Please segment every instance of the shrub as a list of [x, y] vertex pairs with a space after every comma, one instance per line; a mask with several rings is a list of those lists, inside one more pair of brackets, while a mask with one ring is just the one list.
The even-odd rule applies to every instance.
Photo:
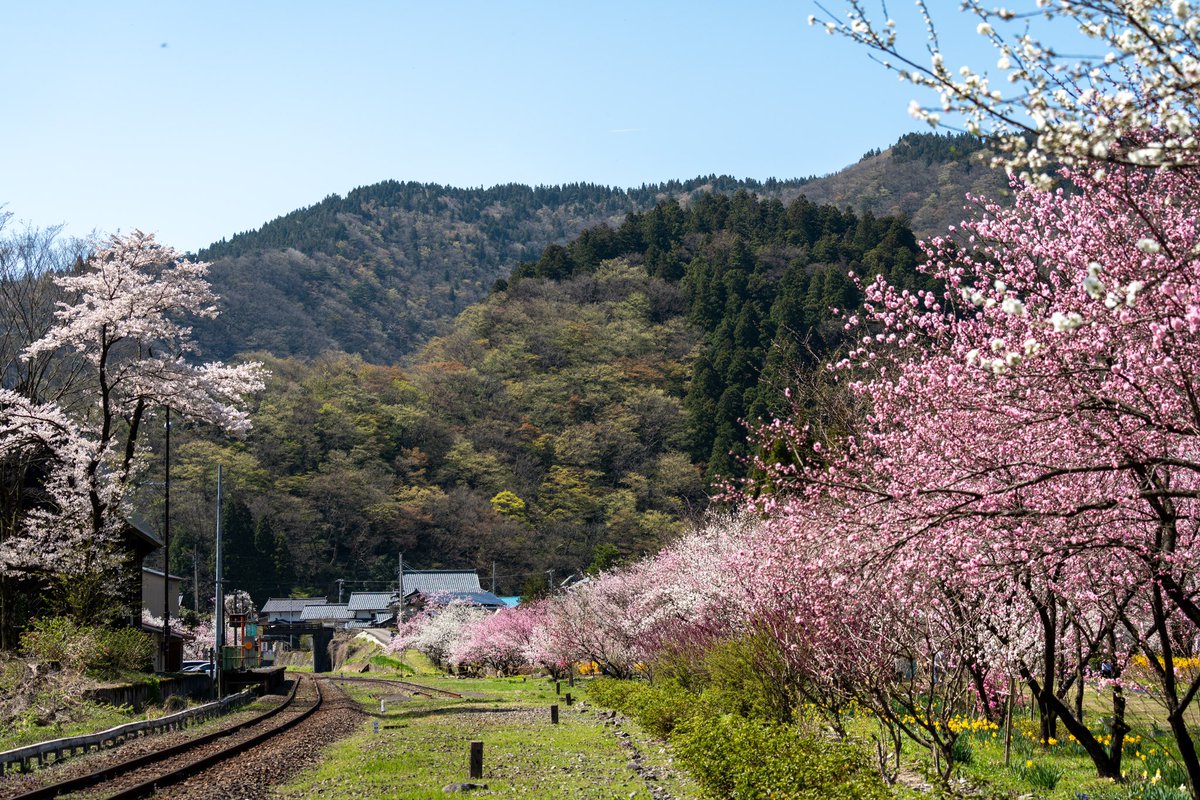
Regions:
[[630, 680], [621, 680], [603, 678], [593, 681], [588, 690], [589, 697], [597, 704], [618, 710], [634, 718], [639, 724], [653, 735], [665, 739], [685, 717], [693, 712], [698, 698], [682, 689], [675, 681], [665, 681], [652, 685]]
[[55, 617], [36, 621], [21, 637], [21, 649], [28, 656], [42, 662], [77, 672], [97, 671], [107, 673], [117, 671], [148, 671], [151, 666], [154, 650], [153, 637], [141, 631], [130, 627], [108, 628], [81, 626], [67, 618]]
[[94, 629], [80, 626], [64, 616], [36, 620], [20, 637], [21, 650], [24, 654], [39, 661], [74, 671], [84, 671], [86, 661], [95, 650]]
[[711, 797], [743, 799], [770, 797], [782, 800], [815, 800], [819, 798], [885, 798], [890, 796], [863, 749], [851, 743], [836, 742], [810, 733], [798, 725], [752, 719], [722, 710], [730, 698], [711, 685], [702, 697], [687, 691], [673, 679], [651, 684], [600, 678], [589, 685], [588, 696], [595, 703], [625, 712], [651, 733], [669, 741], [681, 763], [698, 779]]
[[149, 671], [152, 667], [155, 646], [153, 637], [145, 632], [132, 628], [118, 628], [114, 629], [95, 629], [96, 650], [94, 660], [86, 665], [85, 669], [109, 672], [132, 671]]
[[870, 800], [888, 798], [890, 794], [864, 752], [853, 745], [810, 734], [795, 725], [751, 720], [737, 715], [696, 713], [678, 725], [670, 739], [679, 760], [699, 781], [707, 794], [713, 797], [747, 800], [769, 797], [781, 800], [853, 799]]
[[744, 638], [723, 642], [713, 647], [703, 659], [709, 682], [706, 695], [723, 711], [751, 718], [786, 723], [793, 721], [793, 710], [797, 703], [786, 663], [773, 640], [764, 633], [757, 633]]

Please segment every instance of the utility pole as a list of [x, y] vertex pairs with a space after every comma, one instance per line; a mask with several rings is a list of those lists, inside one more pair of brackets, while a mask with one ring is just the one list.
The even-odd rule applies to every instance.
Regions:
[[162, 633], [163, 637], [162, 654], [162, 668], [164, 672], [168, 671], [170, 663], [170, 626], [169, 622], [170, 610], [170, 434], [171, 430], [170, 411], [170, 406], [166, 405], [166, 412], [165, 451], [164, 510], [164, 524], [163, 589], [164, 593], [163, 604], [163, 618]]
[[196, 613], [200, 612], [199, 598], [198, 559], [198, 552], [194, 547], [193, 552], [193, 591], [194, 595], [193, 600], [194, 604], [193, 607]]
[[222, 533], [221, 519], [222, 499], [222, 467], [218, 464], [217, 483], [217, 509], [215, 539], [215, 638], [216, 660], [214, 672], [217, 684], [217, 697], [221, 698], [223, 689], [222, 680], [222, 652], [224, 644], [224, 610]]
[[496, 563], [493, 559], [492, 565], [491, 578], [491, 592], [494, 596], [496, 588]]
[[398, 621], [399, 625], [404, 623], [405, 599], [404, 570], [403, 552], [398, 553], [398, 590], [399, 600]]
[[338, 589], [338, 604], [342, 604], [343, 592], [343, 586], [345, 582], [345, 579], [337, 579]]

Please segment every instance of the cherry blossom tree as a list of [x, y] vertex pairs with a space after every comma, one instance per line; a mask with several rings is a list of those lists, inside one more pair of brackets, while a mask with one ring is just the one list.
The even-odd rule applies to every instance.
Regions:
[[43, 403], [11, 391], [0, 391], [0, 449], [41, 452], [48, 466], [41, 501], [25, 514], [21, 533], [5, 541], [0, 552], [0, 568], [9, 573], [36, 575], [53, 587], [52, 597], [66, 612], [87, 619], [99, 619], [120, 607], [122, 585], [116, 578], [124, 552], [119, 539], [128, 517], [130, 490], [137, 484], [144, 459], [143, 430], [166, 407], [185, 418], [211, 423], [236, 436], [249, 430], [249, 414], [240, 406], [243, 397], [264, 387], [260, 364], [191, 363], [187, 358], [195, 352], [186, 318], [215, 316], [215, 298], [205, 278], [208, 264], [185, 259], [177, 250], [157, 244], [153, 236], [136, 231], [128, 236], [112, 236], [77, 272], [54, 279], [68, 299], [59, 303], [54, 327], [22, 352], [25, 360], [55, 357], [78, 359], [81, 372], [71, 393]]
[[504, 609], [488, 614], [469, 624], [461, 631], [451, 651], [449, 659], [451, 665], [461, 669], [486, 667], [501, 675], [511, 675], [527, 663], [531, 638], [535, 628], [541, 621], [541, 604]]

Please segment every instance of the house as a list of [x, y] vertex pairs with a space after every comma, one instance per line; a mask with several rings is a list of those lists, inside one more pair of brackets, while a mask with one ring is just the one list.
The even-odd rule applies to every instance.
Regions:
[[[155, 672], [176, 672], [182, 668], [184, 639], [181, 631], [168, 625], [169, 645], [165, 650], [166, 656], [164, 661], [162, 618], [164, 607], [164, 596], [171, 619], [178, 619], [180, 607], [180, 587], [183, 579], [179, 576], [169, 575], [164, 579], [164, 573], [160, 570], [142, 566], [141, 571], [141, 616], [138, 622], [141, 629], [152, 636], [155, 642], [153, 668]], [[150, 618], [158, 620], [157, 624], [150, 622]]]
[[168, 605], [168, 612], [172, 618], [178, 617], [180, 606], [180, 589], [183, 578], [175, 575], [168, 576], [164, 583], [164, 576], [162, 571], [148, 567], [141, 567], [141, 607], [143, 611], [143, 618], [147, 615], [162, 619], [164, 606], [164, 588], [166, 592], [166, 601]]
[[302, 612], [307, 606], [326, 605], [328, 600], [324, 597], [304, 598], [286, 597], [288, 598], [269, 598], [263, 606], [260, 612], [272, 623], [299, 623], [302, 619]]
[[394, 608], [397, 602], [397, 596], [395, 592], [352, 592], [349, 598], [348, 607], [354, 614], [355, 623], [363, 623], [367, 626], [375, 626], [381, 617], [385, 622], [395, 615]]
[[338, 604], [325, 603], [321, 604], [313, 604], [304, 606], [301, 612], [300, 621], [305, 623], [336, 627], [345, 627], [348, 622], [354, 621], [354, 612], [350, 610], [348, 604]]
[[405, 599], [405, 608], [409, 610], [419, 610], [425, 608], [429, 603], [434, 603], [440, 606], [455, 602], [481, 607], [489, 611], [497, 611], [508, 606], [503, 599], [488, 591], [432, 592], [428, 594], [415, 590], [406, 594]]
[[441, 593], [474, 592], [483, 591], [476, 570], [406, 570], [403, 574], [403, 591], [406, 597], [413, 591], [417, 591], [427, 597]]

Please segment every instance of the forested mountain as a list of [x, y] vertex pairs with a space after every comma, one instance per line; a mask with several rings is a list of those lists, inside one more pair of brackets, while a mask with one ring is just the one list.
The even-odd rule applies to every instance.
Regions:
[[[961, 208], [965, 177], [999, 191], [1003, 179], [963, 162], [974, 143], [965, 137], [912, 136], [830, 178], [742, 187], [718, 178], [628, 192], [591, 186], [470, 190], [388, 183], [331, 199], [209, 249], [203, 256], [218, 259], [213, 281], [227, 298], [234, 325], [219, 330], [224, 346], [264, 359], [274, 375], [254, 414], [254, 431], [245, 443], [217, 442], [183, 433], [178, 449], [173, 568], [189, 575], [193, 558], [203, 576], [211, 568], [212, 479], [218, 462], [226, 466], [226, 497], [246, 507], [231, 513], [231, 578], [262, 595], [299, 587], [330, 593], [337, 578], [387, 582], [399, 551], [417, 567], [497, 567], [499, 591], [517, 592], [552, 570], [559, 578], [610, 558], [646, 553], [675, 534], [686, 518], [703, 510], [719, 481], [745, 473], [746, 424], [787, 410], [782, 390], [842, 346], [842, 322], [830, 308], [855, 309], [861, 300], [851, 273], [866, 278], [877, 272], [906, 287], [924, 286], [915, 235], [905, 219], [852, 210], [855, 204], [821, 205], [806, 196], [862, 190], [862, 205], [908, 202], [925, 218], [957, 218], [934, 203]], [[911, 183], [883, 191], [899, 175]], [[453, 321], [439, 315], [465, 307]]]
[[[740, 475], [747, 446], [743, 421], [783, 410], [781, 387], [840, 346], [841, 324], [830, 308], [855, 308], [861, 300], [851, 275], [882, 273], [902, 284], [918, 286], [916, 239], [901, 219], [860, 215], [800, 199], [788, 204], [741, 192], [695, 195], [685, 206], [671, 199], [614, 227], [598, 226], [523, 263], [483, 301], [469, 308], [404, 367], [371, 365], [358, 356], [330, 354], [311, 359], [265, 357], [274, 377], [254, 413], [254, 429], [247, 442], [219, 444], [196, 438], [178, 446], [176, 569], [183, 569], [191, 549], [205, 562], [215, 465], [227, 466], [227, 496], [250, 509], [239, 515], [242, 556], [230, 561], [231, 576], [263, 594], [291, 588], [282, 577], [266, 581], [269, 563], [311, 589], [328, 592], [337, 578], [388, 581], [398, 552], [420, 567], [475, 566], [486, 574], [496, 562], [500, 591], [520, 592], [532, 575], [576, 573], [603, 555], [631, 556], [653, 551], [704, 508], [715, 480]], [[285, 560], [270, 536], [254, 534], [264, 519], [287, 536]], [[239, 578], [238, 558], [249, 566]]]
[[995, 196], [1004, 191], [1003, 177], [971, 159], [978, 145], [971, 137], [909, 134], [887, 151], [870, 153], [856, 165], [827, 177], [765, 182], [710, 176], [625, 190], [587, 184], [534, 187], [513, 184], [478, 190], [388, 181], [337, 195], [206, 248], [198, 255], [215, 263], [210, 276], [222, 300], [223, 314], [215, 321], [201, 321], [195, 329], [206, 357], [228, 358], [240, 352], [263, 350], [282, 356], [315, 356], [331, 350], [356, 354], [373, 363], [397, 363], [434, 335], [445, 331], [455, 315], [484, 297], [496, 279], [506, 276], [516, 263], [537, 257], [548, 244], [564, 244], [586, 229], [602, 223], [617, 227], [628, 213], [648, 210], [668, 198], [685, 206], [701, 195], [745, 190], [787, 203], [803, 194], [813, 201], [877, 215], [905, 214], [920, 237], [959, 219], [967, 190]]

